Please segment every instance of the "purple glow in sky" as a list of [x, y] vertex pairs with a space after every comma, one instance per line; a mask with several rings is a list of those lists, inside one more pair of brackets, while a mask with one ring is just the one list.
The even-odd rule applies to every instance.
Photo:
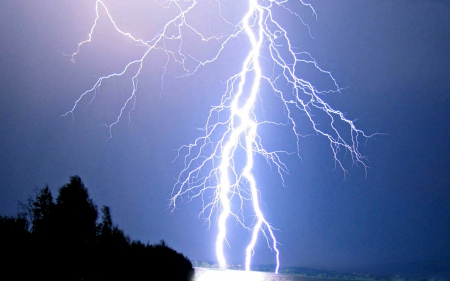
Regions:
[[[345, 178], [341, 170], [336, 168], [327, 140], [314, 135], [300, 139], [299, 149], [301, 160], [294, 156], [282, 158], [289, 170], [282, 185], [275, 169], [270, 169], [263, 161], [255, 162], [254, 176], [258, 181], [265, 217], [275, 228], [283, 266], [296, 265], [329, 268], [352, 268], [379, 264], [449, 260], [450, 213], [448, 136], [449, 120], [449, 58], [449, 4], [442, 1], [366, 1], [362, 3], [350, 1], [310, 1], [318, 16], [317, 21], [307, 8], [301, 15], [310, 27], [310, 31], [294, 17], [282, 17], [297, 51], [310, 53], [324, 70], [330, 71], [342, 90], [338, 93], [327, 93], [319, 96], [334, 108], [339, 109], [367, 133], [382, 132], [388, 134], [370, 139], [359, 147], [361, 154], [368, 157], [367, 178], [363, 167], [351, 167], [351, 157], [343, 158], [349, 174]], [[132, 75], [103, 84], [94, 102], [88, 106], [89, 98], [80, 103], [74, 118], [59, 118], [86, 89], [90, 89], [99, 78], [123, 67], [124, 63], [136, 58], [146, 48], [117, 33], [106, 17], [100, 17], [93, 42], [84, 46], [73, 64], [63, 53], [70, 54], [78, 42], [85, 39], [95, 18], [95, 1], [42, 1], [35, 3], [8, 0], [1, 3], [2, 96], [1, 175], [4, 184], [0, 191], [0, 213], [14, 214], [17, 200], [26, 201], [35, 186], [41, 187], [47, 182], [53, 191], [66, 183], [71, 175], [80, 175], [98, 205], [110, 205], [115, 222], [134, 238], [152, 242], [163, 239], [193, 260], [215, 261], [215, 249], [204, 245], [215, 245], [216, 229], [195, 218], [203, 208], [201, 200], [178, 204], [174, 213], [167, 209], [174, 182], [183, 168], [183, 161], [172, 162], [181, 146], [201, 136], [205, 118], [226, 90], [225, 81], [243, 65], [249, 44], [244, 36], [234, 42], [214, 67], [205, 66], [192, 76], [177, 77], [184, 71], [177, 63], [168, 65], [164, 88], [161, 95], [161, 77], [166, 60], [164, 51], [149, 56], [142, 71], [131, 121], [118, 122], [108, 142], [109, 131], [100, 125], [113, 122], [130, 93]], [[159, 13], [154, 2], [129, 1], [125, 4], [112, 0], [105, 2], [120, 27], [139, 38], [151, 39], [172, 14]], [[261, 128], [261, 137], [267, 150], [284, 149], [295, 152], [296, 140], [286, 127]], [[242, 263], [247, 239], [238, 239], [249, 234], [247, 230], [234, 228], [229, 237], [228, 263]], [[183, 46], [200, 61], [217, 52], [217, 42], [197, 50], [196, 35], [188, 34]], [[258, 109], [267, 120], [284, 121], [286, 114], [274, 95]], [[273, 263], [273, 254], [263, 242], [255, 248], [254, 263]], [[320, 89], [330, 89], [329, 81], [306, 67], [301, 72]], [[245, 11], [221, 6], [222, 15], [234, 24]], [[201, 32], [224, 35], [234, 31], [221, 21]], [[187, 18], [198, 28], [208, 26], [208, 17]], [[217, 16], [217, 2], [211, 2], [210, 10]], [[196, 61], [188, 60], [187, 67], [192, 68]], [[304, 121], [305, 115], [299, 114], [294, 117]], [[300, 121], [299, 127], [305, 128], [306, 122]], [[209, 12], [207, 7], [198, 12]], [[182, 59], [175, 54], [172, 59]]]

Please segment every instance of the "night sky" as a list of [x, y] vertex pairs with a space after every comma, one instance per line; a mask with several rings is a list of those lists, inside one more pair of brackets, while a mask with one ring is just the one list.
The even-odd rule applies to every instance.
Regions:
[[[331, 71], [343, 91], [322, 97], [331, 105], [343, 112], [368, 134], [383, 133], [361, 143], [361, 153], [367, 157], [369, 169], [348, 165], [348, 175], [335, 166], [327, 141], [318, 136], [310, 136], [301, 140], [301, 160], [294, 155], [285, 160], [290, 172], [283, 187], [280, 178], [266, 166], [255, 172], [259, 182], [266, 216], [277, 230], [282, 266], [306, 266], [324, 268], [355, 268], [378, 264], [450, 260], [450, 54], [450, 2], [437, 0], [421, 1], [411, 0], [311, 1], [318, 15], [317, 22], [309, 11], [302, 12], [305, 22], [310, 26], [312, 38], [298, 20], [288, 18], [293, 40], [300, 50], [310, 52], [322, 68]], [[114, 222], [134, 239], [154, 243], [161, 239], [193, 260], [215, 261], [214, 245], [216, 232], [214, 221], [209, 230], [203, 216], [198, 218], [202, 203], [197, 200], [180, 202], [173, 213], [167, 208], [175, 179], [183, 166], [181, 159], [174, 161], [179, 147], [193, 142], [201, 133], [197, 128], [204, 126], [210, 107], [217, 104], [224, 90], [222, 82], [241, 56], [230, 51], [216, 68], [212, 65], [191, 77], [176, 78], [177, 68], [169, 67], [162, 95], [160, 78], [164, 61], [156, 54], [150, 57], [139, 81], [136, 108], [131, 114], [131, 123], [125, 118], [112, 129], [113, 139], [102, 124], [113, 122], [131, 89], [129, 75], [122, 79], [112, 80], [102, 88], [96, 100], [87, 107], [90, 98], [84, 99], [72, 117], [59, 117], [70, 109], [81, 93], [92, 87], [98, 77], [121, 69], [127, 61], [142, 53], [143, 48], [115, 33], [107, 19], [102, 16], [92, 44], [83, 47], [74, 64], [66, 55], [76, 51], [77, 43], [86, 39], [95, 16], [95, 0], [78, 0], [2, 0], [0, 4], [0, 127], [0, 214], [11, 215], [17, 211], [17, 202], [34, 195], [33, 190], [49, 184], [55, 198], [58, 188], [67, 183], [72, 175], [80, 175], [96, 205], [110, 205]], [[160, 29], [166, 16], [150, 1], [106, 1], [121, 28], [148, 40]], [[246, 231], [235, 229], [229, 237], [231, 247], [229, 261], [243, 263]], [[274, 263], [273, 254], [260, 242], [253, 262], [263, 264]], [[282, 135], [267, 136], [276, 145], [291, 137]], [[240, 8], [223, 7], [231, 18], [239, 16]], [[192, 52], [209, 54], [209, 46]], [[200, 14], [197, 23], [207, 22]]]

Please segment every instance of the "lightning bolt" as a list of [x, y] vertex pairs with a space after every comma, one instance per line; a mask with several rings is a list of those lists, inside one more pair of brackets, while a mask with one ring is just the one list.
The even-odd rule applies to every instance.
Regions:
[[[161, 77], [161, 93], [164, 88], [164, 80], [169, 62], [173, 61], [181, 66], [183, 73], [178, 77], [194, 75], [199, 69], [217, 61], [232, 40], [249, 41], [249, 50], [238, 71], [226, 81], [226, 89], [218, 105], [212, 107], [203, 130], [204, 134], [189, 145], [182, 146], [178, 151], [178, 157], [184, 158], [184, 166], [173, 187], [170, 205], [174, 210], [182, 197], [201, 198], [203, 205], [200, 215], [205, 215], [210, 225], [214, 212], [218, 214], [217, 222], [218, 232], [215, 246], [218, 263], [222, 269], [228, 267], [223, 249], [227, 243], [227, 223], [231, 217], [252, 234], [245, 251], [245, 269], [251, 270], [251, 259], [254, 254], [258, 237], [262, 235], [275, 255], [276, 274], [280, 268], [278, 243], [274, 234], [275, 229], [266, 219], [261, 208], [261, 196], [256, 180], [252, 171], [256, 155], [262, 156], [268, 164], [276, 168], [284, 185], [283, 175], [289, 172], [282, 160], [282, 154], [293, 154], [285, 150], [267, 151], [257, 130], [262, 126], [289, 126], [296, 139], [296, 154], [300, 157], [300, 140], [303, 136], [296, 122], [296, 112], [301, 112], [315, 133], [327, 139], [336, 165], [346, 173], [344, 162], [339, 159], [341, 154], [350, 155], [352, 164], [359, 164], [367, 168], [365, 158], [359, 151], [360, 140], [372, 137], [355, 127], [354, 121], [347, 118], [341, 111], [334, 109], [321, 98], [325, 94], [341, 90], [331, 73], [322, 69], [308, 52], [297, 52], [280, 20], [280, 12], [296, 17], [310, 34], [309, 28], [298, 13], [288, 6], [288, 0], [247, 0], [245, 13], [240, 21], [234, 24], [222, 15], [219, 1], [188, 1], [168, 0], [156, 3], [165, 9], [175, 11], [175, 16], [166, 22], [161, 30], [150, 40], [139, 39], [119, 28], [104, 2], [96, 0], [96, 17], [86, 40], [80, 42], [76, 51], [70, 55], [73, 62], [83, 46], [91, 42], [102, 10], [117, 32], [145, 48], [140, 57], [127, 63], [121, 71], [100, 77], [92, 88], [81, 94], [70, 110], [62, 116], [72, 115], [81, 101], [91, 95], [90, 104], [94, 101], [99, 89], [105, 81], [132, 72], [132, 91], [118, 113], [116, 119], [107, 126], [111, 138], [112, 129], [128, 110], [128, 119], [135, 106], [138, 80], [145, 61], [151, 52], [162, 51], [166, 58]], [[210, 16], [229, 26], [233, 30], [226, 35], [207, 36], [187, 20], [201, 3], [216, 3], [219, 8], [217, 17]], [[187, 32], [192, 32], [203, 42], [214, 40], [220, 43], [215, 54], [208, 59], [201, 60], [184, 50], [183, 34]], [[266, 120], [257, 113], [256, 106], [270, 91], [280, 99], [287, 121], [281, 122]], [[320, 90], [299, 75], [302, 67], [311, 67], [330, 81], [333, 86], [331, 90]], [[251, 207], [253, 219], [248, 224], [244, 210], [247, 205]], [[310, 4], [297, 0], [302, 7], [310, 10], [315, 17], [316, 13]], [[177, 48], [168, 47], [168, 42], [176, 43]]]

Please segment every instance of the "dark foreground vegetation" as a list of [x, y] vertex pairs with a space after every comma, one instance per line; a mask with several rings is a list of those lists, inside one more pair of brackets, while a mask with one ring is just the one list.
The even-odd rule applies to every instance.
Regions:
[[153, 245], [131, 240], [117, 225], [113, 225], [109, 207], [103, 205], [101, 222], [98, 223], [98, 212], [97, 207], [89, 197], [88, 192], [79, 176], [72, 176], [69, 183], [60, 188], [55, 202], [48, 187], [38, 190], [35, 198], [30, 198], [27, 204], [21, 204], [21, 211], [14, 216], [0, 216], [0, 246], [1, 264], [0, 279], [5, 280], [154, 280], [191, 280], [193, 275], [192, 263], [184, 256], [167, 246], [163, 240], [158, 244]]

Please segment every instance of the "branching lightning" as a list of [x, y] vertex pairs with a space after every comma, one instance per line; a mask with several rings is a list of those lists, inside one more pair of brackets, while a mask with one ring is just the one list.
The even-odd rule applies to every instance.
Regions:
[[[259, 236], [265, 237], [268, 247], [275, 253], [276, 273], [279, 268], [279, 252], [273, 226], [267, 221], [261, 208], [261, 197], [257, 182], [252, 171], [256, 154], [262, 156], [268, 164], [276, 168], [283, 182], [283, 175], [289, 172], [282, 160], [281, 154], [290, 154], [286, 151], [268, 151], [263, 146], [262, 138], [257, 134], [260, 125], [289, 126], [296, 139], [296, 152], [300, 157], [301, 128], [297, 127], [295, 111], [300, 112], [306, 117], [315, 133], [327, 139], [336, 164], [346, 173], [345, 165], [340, 159], [341, 152], [351, 157], [352, 164], [360, 164], [366, 169], [365, 159], [359, 152], [359, 140], [371, 137], [355, 127], [354, 121], [347, 119], [341, 111], [332, 108], [320, 97], [327, 93], [339, 92], [340, 88], [330, 72], [321, 69], [309, 53], [296, 51], [285, 28], [274, 10], [281, 11], [297, 18], [309, 34], [309, 28], [298, 13], [289, 8], [287, 0], [253, 0], [241, 1], [247, 7], [241, 20], [233, 24], [220, 13], [216, 19], [230, 26], [230, 34], [206, 36], [188, 21], [188, 15], [195, 12], [198, 5], [215, 2], [220, 7], [220, 1], [168, 0], [158, 3], [162, 8], [177, 12], [151, 40], [138, 39], [128, 32], [121, 29], [115, 22], [104, 1], [96, 0], [96, 17], [86, 40], [79, 43], [77, 50], [70, 56], [73, 62], [84, 45], [91, 42], [101, 13], [105, 13], [117, 32], [146, 48], [141, 56], [125, 65], [122, 70], [99, 78], [92, 88], [84, 92], [64, 116], [73, 115], [81, 100], [91, 96], [90, 103], [94, 101], [98, 90], [106, 80], [132, 72], [132, 91], [118, 113], [116, 119], [107, 126], [112, 138], [112, 129], [121, 119], [126, 111], [131, 112], [135, 107], [138, 82], [144, 63], [151, 52], [162, 51], [167, 58], [161, 78], [162, 92], [168, 64], [172, 61], [182, 66], [183, 76], [196, 74], [199, 69], [217, 61], [232, 40], [249, 41], [249, 50], [237, 73], [231, 76], [226, 82], [226, 88], [218, 105], [212, 107], [203, 130], [204, 134], [193, 143], [182, 147], [177, 151], [184, 160], [184, 167], [174, 185], [170, 204], [173, 209], [183, 197], [202, 199], [203, 205], [201, 213], [205, 215], [210, 223], [216, 211], [218, 232], [215, 246], [218, 263], [222, 269], [228, 267], [223, 248], [227, 242], [227, 223], [231, 217], [252, 234], [245, 252], [245, 269], [250, 270], [252, 257], [255, 253], [255, 246]], [[208, 59], [200, 60], [183, 49], [183, 34], [187, 31], [192, 32], [204, 42], [215, 40], [220, 44], [215, 54]], [[268, 94], [266, 88], [279, 97], [285, 113], [286, 123], [266, 120], [255, 111], [256, 103]], [[301, 65], [312, 67], [321, 75], [326, 76], [333, 86], [332, 90], [322, 91], [300, 77]], [[253, 219], [248, 223], [243, 208], [251, 205]], [[296, 0], [305, 9], [317, 16], [312, 6], [300, 0]], [[177, 49], [166, 46], [168, 41], [177, 42]], [[319, 125], [318, 112], [322, 115]]]

